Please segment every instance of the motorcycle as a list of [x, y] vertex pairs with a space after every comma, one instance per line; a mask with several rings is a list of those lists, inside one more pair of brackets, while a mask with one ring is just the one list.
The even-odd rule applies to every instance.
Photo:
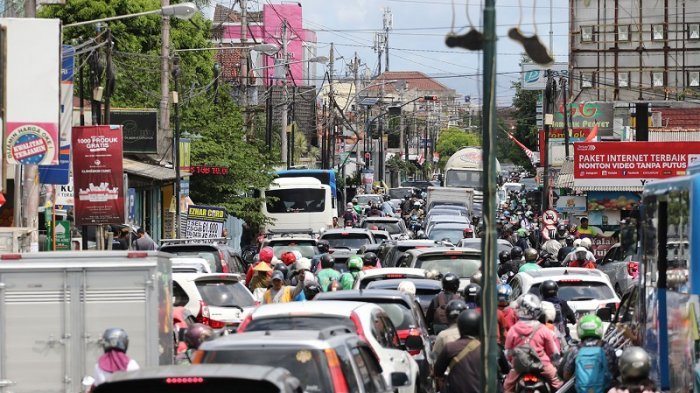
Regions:
[[411, 232], [416, 233], [422, 228], [422, 224], [418, 216], [414, 214], [409, 218], [408, 227]]
[[515, 390], [516, 393], [549, 393], [553, 392], [552, 388], [549, 385], [545, 379], [538, 373], [525, 373], [520, 375], [516, 383]]
[[561, 267], [561, 263], [557, 259], [557, 258], [545, 250], [541, 250], [538, 258], [536, 263], [543, 268], [556, 267]]

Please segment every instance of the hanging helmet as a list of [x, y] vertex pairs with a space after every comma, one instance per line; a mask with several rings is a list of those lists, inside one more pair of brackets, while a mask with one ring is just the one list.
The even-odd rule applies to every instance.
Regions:
[[551, 280], [545, 280], [540, 286], [540, 293], [543, 299], [547, 298], [556, 297], [558, 293], [558, 285], [555, 281]]
[[411, 281], [402, 281], [398, 286], [398, 290], [405, 293], [415, 296], [416, 292], [416, 288], [415, 284]]
[[497, 285], [497, 297], [499, 305], [505, 305], [509, 304], [510, 301], [510, 297], [512, 293], [512, 288], [510, 285], [506, 284], [501, 284]]
[[456, 274], [447, 272], [442, 279], [442, 284], [443, 290], [450, 292], [458, 292], [460, 282], [459, 278]]
[[526, 262], [534, 262], [537, 260], [538, 254], [537, 250], [531, 247], [524, 250], [524, 257]]
[[348, 260], [347, 265], [349, 270], [352, 271], [357, 271], [361, 270], [364, 264], [362, 257], [358, 255], [352, 255]]
[[504, 250], [499, 253], [498, 257], [501, 264], [508, 262], [511, 260], [511, 252], [507, 250]]
[[650, 358], [647, 352], [642, 348], [634, 346], [630, 346], [624, 350], [618, 360], [618, 366], [623, 382], [626, 382], [636, 380], [642, 380], [648, 378], [650, 370]]
[[446, 306], [446, 311], [448, 319], [450, 322], [456, 321], [460, 314], [464, 311], [468, 309], [466, 302], [460, 299], [453, 299], [448, 302]]
[[123, 329], [119, 328], [109, 328], [104, 331], [102, 337], [101, 342], [105, 352], [112, 350], [117, 350], [125, 353], [128, 349], [129, 339], [127, 333]]
[[296, 258], [293, 252], [289, 251], [286, 252], [284, 252], [280, 257], [281, 262], [282, 261], [284, 265], [288, 266], [292, 264], [296, 261]]
[[461, 337], [469, 336], [474, 337], [478, 337], [480, 333], [481, 321], [481, 315], [478, 311], [474, 310], [466, 310], [460, 314], [457, 320], [458, 329]]
[[333, 268], [335, 262], [333, 257], [329, 254], [323, 254], [320, 259], [321, 263], [321, 267], [324, 269], [329, 268]]
[[214, 339], [214, 330], [210, 326], [199, 323], [195, 323], [187, 328], [184, 336], [184, 340], [188, 348], [193, 349], [198, 349], [203, 342], [208, 341]]
[[363, 265], [366, 266], [371, 266], [376, 267], [378, 258], [376, 254], [372, 252], [366, 252], [363, 256]]
[[514, 260], [518, 260], [522, 259], [523, 255], [523, 249], [517, 246], [514, 246], [510, 251], [511, 259]]
[[279, 263], [275, 265], [274, 264], [273, 271], [281, 271], [285, 278], [288, 277], [289, 269], [284, 263]]
[[584, 247], [577, 247], [575, 250], [575, 254], [576, 260], [581, 261], [585, 261], [587, 257], [588, 253], [588, 250]]
[[541, 319], [543, 316], [544, 320], [539, 321], [545, 323], [550, 322], [548, 323], [554, 322], [554, 321], [556, 317], [556, 310], [554, 304], [550, 302], [545, 301], [541, 301]]
[[535, 320], [538, 318], [541, 311], [541, 302], [540, 298], [536, 295], [528, 293], [519, 298], [517, 304], [517, 314], [519, 319], [530, 320]]
[[580, 245], [590, 251], [591, 249], [592, 243], [590, 238], [583, 238], [581, 241]]
[[463, 294], [464, 299], [466, 303], [472, 303], [480, 306], [481, 287], [478, 285], [473, 283], [469, 283], [464, 289]]
[[330, 248], [330, 245], [328, 241], [322, 239], [317, 242], [317, 246], [319, 251], [319, 253], [323, 254], [328, 252]]
[[321, 289], [319, 285], [316, 281], [310, 281], [305, 284], [304, 289], [304, 293], [306, 300], [312, 300], [315, 296], [321, 292]]
[[577, 325], [577, 331], [579, 339], [588, 338], [597, 338], [599, 339], [603, 337], [603, 322], [597, 315], [589, 314], [582, 317], [579, 321]]
[[268, 263], [272, 263], [271, 262], [274, 256], [274, 252], [272, 248], [268, 246], [266, 246], [261, 249], [259, 253], [260, 260]]

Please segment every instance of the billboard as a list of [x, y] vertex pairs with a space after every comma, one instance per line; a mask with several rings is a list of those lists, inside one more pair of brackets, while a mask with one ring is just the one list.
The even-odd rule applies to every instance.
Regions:
[[94, 126], [74, 127], [72, 135], [74, 192], [75, 212], [76, 225], [120, 224], [125, 222], [123, 180], [122, 135], [121, 126]]
[[[568, 126], [572, 136], [585, 139], [596, 124], [598, 125], [598, 136], [613, 136], [613, 126], [614, 104], [611, 102], [575, 102], [567, 104], [568, 112]], [[564, 106], [560, 104], [558, 109], [554, 114], [553, 124], [551, 128], [555, 130], [563, 130], [564, 126]], [[562, 140], [563, 140], [563, 131], [560, 131]]]
[[557, 79], [561, 77], [568, 77], [568, 63], [554, 63], [550, 66], [546, 67], [536, 64], [522, 64], [522, 71], [521, 86], [523, 90], [544, 90], [546, 83], [546, 70], [551, 70], [553, 78]]
[[123, 148], [125, 153], [157, 153], [157, 129], [158, 125], [157, 110], [110, 110], [110, 124], [121, 125], [123, 130]]
[[187, 211], [186, 233], [185, 238], [190, 239], [200, 239], [219, 238], [223, 236], [223, 229], [226, 218], [226, 210], [220, 207], [189, 205]]
[[61, 42], [60, 19], [29, 19], [1, 18], [0, 23], [6, 30], [6, 59], [5, 75], [10, 76], [6, 78], [5, 129], [5, 158], [9, 164], [34, 164], [53, 165], [58, 164], [59, 137], [61, 66]]
[[652, 180], [684, 175], [689, 164], [700, 157], [700, 142], [604, 142], [584, 143], [574, 143], [574, 186], [641, 186]]

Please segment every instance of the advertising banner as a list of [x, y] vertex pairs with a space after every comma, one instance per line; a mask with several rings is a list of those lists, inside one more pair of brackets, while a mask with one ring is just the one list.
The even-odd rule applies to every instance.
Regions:
[[[598, 125], [598, 136], [613, 136], [613, 122], [614, 108], [612, 102], [575, 102], [566, 105], [569, 112], [568, 127], [573, 137], [585, 139], [596, 124]], [[559, 105], [559, 110], [554, 113], [554, 121], [551, 128], [561, 133], [561, 137], [563, 141], [564, 116], [565, 113], [563, 105]]]
[[187, 210], [187, 221], [186, 225], [185, 238], [189, 239], [196, 238], [219, 238], [223, 236], [223, 229], [226, 218], [226, 210], [221, 207], [190, 205]]
[[522, 64], [522, 71], [521, 88], [524, 90], [544, 90], [546, 83], [546, 71], [547, 69], [551, 70], [552, 75], [555, 79], [559, 79], [561, 77], [568, 77], [568, 63], [554, 63], [550, 66], [546, 67], [536, 64]]
[[640, 202], [640, 196], [638, 193], [628, 192], [587, 192], [588, 200], [588, 211], [603, 210], [631, 210]]
[[5, 74], [13, 76], [6, 79], [5, 88], [6, 105], [5, 132], [5, 159], [9, 164], [32, 164], [53, 165], [58, 164], [60, 106], [61, 56], [60, 19], [26, 19], [2, 18], [0, 22], [6, 29], [6, 37]]
[[124, 223], [125, 219], [124, 207], [122, 134], [120, 126], [86, 126], [73, 128], [73, 169], [75, 198], [75, 217], [77, 225], [91, 225]]
[[56, 200], [55, 201], [56, 205], [61, 206], [74, 206], [73, 180], [71, 177], [68, 184], [64, 185], [56, 185], [54, 188], [55, 196]]
[[123, 130], [123, 148], [125, 153], [157, 153], [157, 131], [158, 123], [157, 110], [128, 110], [114, 109], [110, 111], [110, 124], [121, 125]]
[[574, 213], [580, 213], [586, 211], [586, 196], [562, 196], [557, 200], [556, 207], [557, 211], [561, 212]]
[[685, 175], [687, 166], [700, 157], [700, 142], [598, 142], [594, 143], [574, 143], [574, 186], [642, 186], [649, 181], [681, 175]]
[[612, 237], [602, 237], [598, 238], [592, 238], [593, 245], [592, 246], [594, 257], [597, 259], [603, 258], [607, 252], [616, 242]]

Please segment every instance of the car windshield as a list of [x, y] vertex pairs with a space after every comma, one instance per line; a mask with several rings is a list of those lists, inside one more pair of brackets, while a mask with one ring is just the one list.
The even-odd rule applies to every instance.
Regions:
[[[329, 381], [329, 372], [327, 368], [327, 362], [321, 350], [309, 350], [311, 349], [266, 346], [252, 349], [232, 349], [207, 351], [203, 354], [202, 363], [209, 364], [242, 364], [259, 365], [284, 368], [304, 384], [304, 392], [325, 392], [332, 391]], [[232, 391], [239, 391], [236, 386], [232, 386]]]
[[378, 230], [385, 230], [391, 234], [399, 234], [403, 232], [398, 222], [376, 221], [371, 221], [365, 220], [362, 226], [363, 228], [372, 229], [376, 226]]
[[325, 206], [326, 189], [301, 189], [266, 190], [265, 194], [267, 198], [267, 211], [270, 213], [287, 213], [310, 212], [324, 212]]
[[379, 203], [379, 204], [383, 202], [382, 197], [378, 195], [358, 195], [354, 198], [357, 198], [359, 204], [363, 205], [367, 205], [373, 203]]
[[315, 242], [309, 241], [297, 241], [299, 242], [271, 243], [271, 247], [273, 248], [274, 255], [279, 259], [283, 253], [290, 251], [299, 251], [303, 257], [310, 258], [315, 255], [319, 254], [318, 249], [315, 244]]
[[[559, 287], [558, 296], [561, 300], [568, 301], [610, 300], [615, 297], [613, 290], [607, 285], [601, 282], [594, 282], [572, 279], [574, 280], [563, 280], [558, 282]], [[540, 295], [539, 282], [530, 288], [529, 293]]]
[[445, 183], [447, 187], [460, 187], [473, 188], [477, 190], [481, 190], [482, 186], [481, 171], [454, 170], [447, 171]]
[[[482, 250], [482, 238], [466, 238], [462, 239], [459, 246], [461, 247], [477, 249]], [[500, 253], [502, 251], [509, 251], [512, 247], [508, 244], [497, 242], [497, 253]]]
[[464, 237], [464, 233], [463, 229], [457, 228], [439, 228], [431, 230], [429, 236], [428, 236], [430, 240], [441, 240], [448, 239], [452, 244], [456, 244]]
[[371, 244], [370, 238], [366, 234], [358, 233], [338, 233], [336, 234], [327, 234], [322, 237], [323, 240], [327, 240], [331, 248], [341, 248], [358, 249], [364, 245]]
[[[180, 256], [196, 257], [201, 258], [206, 260], [210, 267], [210, 272], [215, 272], [217, 271], [216, 267], [217, 263], [220, 259], [218, 253], [210, 252], [205, 252], [201, 251], [199, 252], [176, 252], [173, 254]], [[167, 251], [173, 253], [172, 251]]]
[[246, 328], [245, 331], [258, 331], [299, 330], [322, 330], [326, 328], [341, 325], [349, 328], [355, 332], [355, 327], [351, 320], [345, 317], [323, 316], [281, 316], [279, 317], [273, 317], [253, 319]]
[[410, 309], [401, 304], [386, 302], [376, 300], [372, 303], [376, 303], [379, 306], [386, 312], [396, 329], [397, 330], [407, 330], [412, 326], [417, 328], [417, 324], [413, 315]]
[[407, 195], [411, 195], [412, 193], [412, 189], [410, 188], [397, 188], [393, 189], [389, 189], [389, 195], [391, 199], [402, 199]]
[[196, 285], [202, 298], [209, 306], [222, 307], [230, 307], [234, 306], [245, 307], [249, 307], [254, 306], [254, 300], [249, 291], [240, 283], [227, 280], [216, 281], [214, 280], [197, 280]]
[[479, 257], [473, 257], [459, 254], [457, 255], [434, 255], [419, 257], [414, 267], [424, 269], [428, 271], [436, 270], [443, 275], [450, 272], [455, 274], [462, 278], [469, 278], [480, 268], [480, 261]]

